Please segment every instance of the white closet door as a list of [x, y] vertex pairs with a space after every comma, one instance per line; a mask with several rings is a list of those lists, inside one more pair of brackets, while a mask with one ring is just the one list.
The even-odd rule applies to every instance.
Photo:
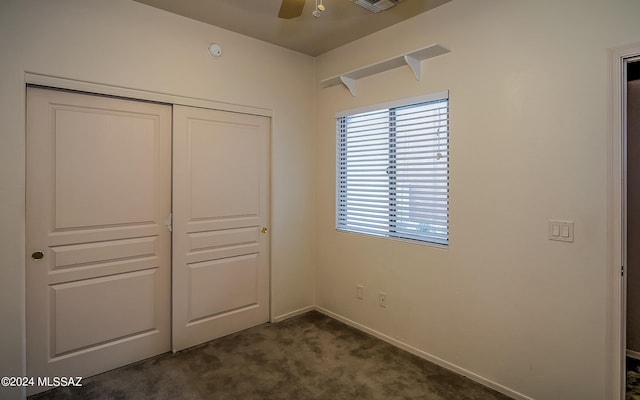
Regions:
[[[89, 376], [170, 350], [170, 234], [165, 223], [170, 212], [171, 180], [171, 106], [28, 87], [27, 100], [26, 288], [27, 298], [27, 376]], [[30, 395], [46, 388], [29, 388]]]
[[268, 321], [269, 317], [269, 264], [267, 223], [268, 219], [268, 196], [270, 118], [212, 110], [174, 106], [173, 191], [173, 349], [176, 351]]

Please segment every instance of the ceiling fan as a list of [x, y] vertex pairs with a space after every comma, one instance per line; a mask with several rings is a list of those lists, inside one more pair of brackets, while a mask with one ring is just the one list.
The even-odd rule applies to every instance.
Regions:
[[[288, 19], [299, 17], [302, 13], [305, 4], [305, 0], [282, 0], [280, 10], [278, 16], [279, 18]], [[318, 18], [325, 9], [325, 7], [322, 0], [315, 0], [315, 8], [312, 14], [314, 17]]]
[[305, 4], [305, 0], [282, 0], [281, 6], [278, 15], [279, 18], [288, 19], [299, 17], [302, 13]]

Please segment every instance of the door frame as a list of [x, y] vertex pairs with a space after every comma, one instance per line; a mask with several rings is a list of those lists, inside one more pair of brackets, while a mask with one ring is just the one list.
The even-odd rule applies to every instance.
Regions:
[[198, 98], [186, 97], [172, 94], [162, 93], [130, 88], [102, 84], [30, 72], [25, 72], [25, 84], [30, 85], [41, 86], [56, 89], [63, 89], [101, 95], [113, 96], [137, 100], [143, 100], [174, 105], [180, 105], [249, 114], [269, 117], [273, 118], [274, 113], [272, 109], [262, 107], [221, 102]]
[[606, 384], [607, 392], [612, 399], [624, 400], [626, 385], [625, 381], [626, 333], [626, 274], [621, 273], [626, 263], [626, 68], [626, 64], [640, 56], [640, 43], [635, 44], [609, 49], [609, 77], [610, 81], [609, 104], [608, 173], [607, 220], [607, 310], [606, 343], [607, 369]]
[[[268, 143], [268, 159], [269, 169], [267, 183], [268, 200], [267, 219], [271, 222], [273, 202], [271, 186], [271, 174], [272, 168], [271, 149], [274, 121], [274, 110], [270, 108], [229, 103], [156, 92], [84, 81], [26, 71], [24, 77], [25, 86], [37, 86], [55, 89], [77, 91], [92, 94], [111, 96], [140, 101], [148, 101], [175, 105], [179, 105], [261, 116], [270, 117], [270, 125]], [[269, 240], [268, 251], [269, 257], [268, 261], [269, 287], [269, 322], [275, 322], [275, 307], [272, 276], [271, 253], [273, 240]], [[26, 357], [26, 342], [23, 342], [22, 351], [23, 357]], [[26, 327], [26, 321], [23, 321], [23, 332]]]

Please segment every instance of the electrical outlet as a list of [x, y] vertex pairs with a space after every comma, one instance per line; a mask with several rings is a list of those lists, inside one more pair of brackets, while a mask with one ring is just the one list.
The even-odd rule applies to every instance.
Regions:
[[378, 305], [381, 307], [386, 308], [387, 298], [387, 294], [383, 292], [379, 292], [378, 297]]
[[357, 285], [356, 288], [356, 297], [359, 299], [364, 299], [364, 287], [360, 285]]

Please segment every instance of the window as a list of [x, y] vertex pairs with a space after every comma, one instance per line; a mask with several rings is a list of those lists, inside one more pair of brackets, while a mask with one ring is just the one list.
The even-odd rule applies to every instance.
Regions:
[[448, 179], [448, 91], [435, 94], [336, 114], [337, 136], [337, 205], [336, 225], [338, 230], [448, 245], [448, 194], [449, 190]]

